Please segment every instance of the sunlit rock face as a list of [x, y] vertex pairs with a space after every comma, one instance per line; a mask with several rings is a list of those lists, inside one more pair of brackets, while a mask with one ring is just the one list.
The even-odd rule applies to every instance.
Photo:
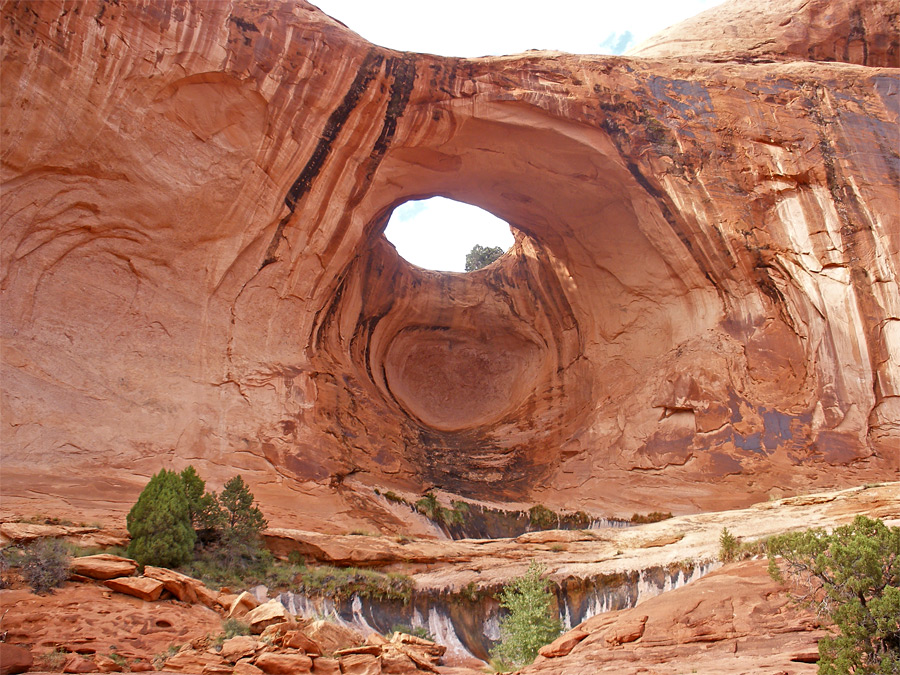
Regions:
[[[22, 489], [21, 476], [67, 472], [70, 487], [103, 466], [126, 481], [167, 464], [193, 463], [214, 477], [241, 471], [256, 483], [440, 487], [471, 497], [526, 500], [604, 510], [662, 507], [675, 511], [745, 504], [768, 494], [896, 476], [900, 423], [900, 321], [897, 123], [899, 92], [895, 21], [889, 2], [831, 3], [800, 50], [786, 4], [762, 5], [733, 30], [792, 46], [761, 54], [737, 40], [728, 52], [671, 40], [631, 58], [574, 56], [547, 52], [468, 60], [397, 52], [375, 47], [304, 2], [247, 1], [234, 3], [6, 3], [2, 9], [2, 228], [4, 493]], [[381, 234], [396, 205], [435, 194], [475, 204], [510, 222], [517, 234], [513, 249], [490, 267], [466, 275], [430, 272], [407, 264]], [[814, 46], [840, 39], [849, 47], [827, 53]]]

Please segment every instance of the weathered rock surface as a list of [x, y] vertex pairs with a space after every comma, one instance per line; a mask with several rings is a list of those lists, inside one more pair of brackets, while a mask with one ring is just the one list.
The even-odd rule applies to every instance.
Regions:
[[36, 595], [27, 590], [0, 590], [0, 603], [6, 612], [2, 622], [10, 643], [30, 644], [34, 656], [42, 655], [59, 647], [67, 651], [103, 655], [115, 651], [129, 660], [133, 671], [141, 666], [132, 660], [139, 659], [149, 670], [151, 658], [166, 651], [170, 645], [184, 643], [208, 634], [215, 635], [221, 631], [222, 621], [221, 616], [201, 605], [188, 606], [161, 602], [148, 603], [129, 596], [113, 592], [98, 583], [68, 583], [50, 595]]
[[110, 554], [99, 554], [95, 555], [76, 557], [71, 560], [70, 565], [71, 573], [98, 580], [106, 580], [118, 577], [126, 577], [132, 575], [137, 568], [137, 563], [133, 560]]
[[[420, 491], [434, 484], [464, 495], [624, 512], [656, 507], [682, 512], [746, 505], [770, 495], [895, 477], [900, 425], [900, 294], [898, 287], [897, 95], [896, 15], [889, 0], [730, 4], [719, 19], [703, 14], [698, 42], [665, 36], [635, 57], [587, 57], [545, 52], [466, 61], [376, 48], [304, 2], [270, 0], [161, 6], [88, 2], [4, 3], [2, 11], [2, 320], [4, 509], [21, 511], [38, 502], [64, 508], [127, 508], [148, 476], [164, 464], [194, 463], [214, 487], [241, 467], [274, 525], [302, 517], [316, 529], [330, 530], [364, 512], [388, 529], [405, 525], [360, 486], [389, 484]], [[407, 265], [381, 235], [391, 208], [406, 200], [437, 194], [475, 203], [510, 221], [516, 232], [516, 246], [492, 267], [467, 275], [430, 272]]]
[[31, 667], [33, 663], [33, 658], [31, 653], [28, 648], [4, 642], [0, 644], [0, 675], [15, 675], [19, 673], [27, 672]]
[[633, 609], [602, 614], [588, 620], [575, 630], [589, 633], [564, 656], [556, 658], [539, 657], [533, 665], [522, 670], [523, 674], [548, 673], [574, 675], [652, 673], [663, 675], [696, 671], [729, 675], [752, 672], [797, 675], [816, 672], [817, 666], [809, 661], [811, 653], [817, 654], [816, 643], [825, 633], [813, 612], [797, 608], [783, 588], [768, 577], [765, 561], [748, 561], [729, 565], [687, 586], [650, 599]]
[[164, 589], [163, 582], [147, 577], [121, 577], [104, 581], [106, 586], [113, 590], [124, 594], [133, 596], [147, 602], [152, 602], [159, 599]]

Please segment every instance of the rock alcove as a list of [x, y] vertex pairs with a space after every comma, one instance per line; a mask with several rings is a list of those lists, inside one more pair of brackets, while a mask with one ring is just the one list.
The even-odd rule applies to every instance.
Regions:
[[[110, 489], [127, 502], [159, 465], [194, 463], [202, 474], [225, 479], [236, 467], [293, 515], [295, 488], [335, 499], [334, 485], [370, 495], [375, 486], [419, 492], [436, 486], [474, 497], [526, 500], [612, 512], [649, 505], [671, 511], [738, 506], [786, 491], [895, 477], [892, 459], [900, 433], [900, 362], [896, 166], [896, 18], [885, 3], [797, 3], [785, 24], [767, 15], [771, 7], [722, 6], [699, 43], [665, 40], [633, 57], [574, 56], [549, 51], [475, 60], [400, 53], [372, 45], [306, 3], [268, 0], [159, 7], [85, 0], [74, 11], [50, 2], [3, 5], [2, 283], [4, 499], [37, 492], [63, 499], [58, 475], [72, 475], [72, 493], [92, 495], [98, 469], [120, 478], [128, 489]], [[380, 235], [395, 205], [433, 194], [479, 205], [518, 230], [512, 251], [491, 267], [469, 275], [442, 274], [409, 266]], [[736, 31], [723, 46], [716, 25]]]

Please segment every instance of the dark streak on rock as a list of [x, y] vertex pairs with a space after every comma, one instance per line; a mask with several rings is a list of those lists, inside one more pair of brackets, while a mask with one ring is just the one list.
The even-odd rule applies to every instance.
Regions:
[[373, 51], [369, 51], [363, 61], [351, 85], [340, 104], [329, 116], [315, 149], [306, 165], [292, 185], [284, 199], [289, 212], [279, 223], [264, 256], [260, 269], [275, 261], [275, 255], [285, 227], [293, 214], [300, 199], [310, 190], [312, 183], [321, 170], [334, 142], [365, 91], [378, 72], [383, 61], [383, 57]]

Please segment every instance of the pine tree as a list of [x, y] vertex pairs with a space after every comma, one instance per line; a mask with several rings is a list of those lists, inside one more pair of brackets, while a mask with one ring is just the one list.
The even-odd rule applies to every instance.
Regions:
[[163, 469], [152, 477], [127, 516], [127, 528], [131, 538], [127, 554], [143, 565], [174, 567], [189, 561], [193, 553], [196, 537], [191, 521], [191, 512], [183, 480], [178, 473]]
[[224, 534], [227, 539], [245, 542], [258, 540], [260, 533], [267, 527], [267, 522], [259, 508], [253, 505], [254, 497], [239, 474], [226, 483], [218, 500], [224, 512]]
[[560, 621], [552, 612], [553, 595], [548, 589], [548, 582], [540, 578], [545, 568], [533, 560], [525, 575], [506, 585], [499, 595], [500, 605], [510, 613], [500, 621], [501, 642], [493, 650], [492, 655], [517, 666], [531, 663], [536, 658], [539, 649], [559, 636], [562, 628]]

